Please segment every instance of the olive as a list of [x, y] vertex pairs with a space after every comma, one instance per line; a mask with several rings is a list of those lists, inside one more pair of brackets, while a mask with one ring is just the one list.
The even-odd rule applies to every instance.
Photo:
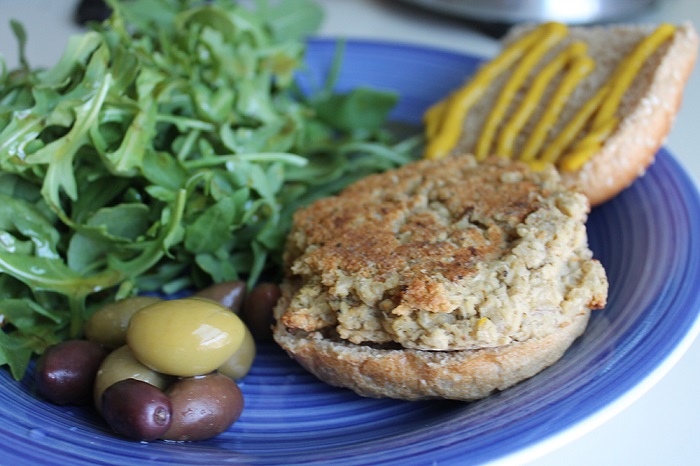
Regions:
[[236, 380], [243, 378], [249, 372], [256, 354], [256, 349], [255, 342], [251, 333], [247, 327], [244, 327], [244, 338], [238, 350], [221, 366], [216, 371]]
[[143, 381], [162, 390], [168, 387], [172, 381], [171, 377], [159, 373], [145, 366], [135, 358], [130, 348], [125, 345], [109, 354], [104, 360], [99, 368], [95, 377], [94, 395], [95, 405], [99, 412], [102, 406], [101, 400], [103, 392], [112, 385], [122, 380], [131, 378]]
[[217, 373], [212, 373], [204, 376], [184, 378], [173, 384], [167, 392], [172, 405], [172, 423], [169, 429], [161, 438], [168, 440], [188, 441], [203, 440], [213, 437], [225, 431], [240, 417], [244, 403], [243, 396], [238, 386], [232, 379]]
[[281, 293], [279, 286], [272, 283], [260, 283], [253, 288], [244, 300], [241, 312], [241, 317], [248, 326], [256, 340], [261, 341], [267, 341], [271, 339], [272, 335], [271, 328], [273, 321], [273, 310], [280, 297]]
[[165, 434], [172, 424], [172, 406], [168, 396], [159, 389], [145, 382], [134, 379], [126, 379], [118, 382], [106, 389], [102, 397], [102, 416], [114, 432], [127, 438], [142, 441], [154, 440]]
[[242, 281], [229, 281], [212, 285], [195, 293], [193, 296], [210, 299], [226, 307], [235, 313], [239, 315], [246, 291], [246, 284]]
[[96, 342], [112, 349], [117, 348], [126, 344], [126, 331], [130, 320], [134, 313], [144, 307], [163, 300], [157, 297], [139, 296], [135, 296], [107, 304], [96, 311], [87, 321], [84, 328], [85, 336], [88, 340]]
[[96, 372], [109, 352], [99, 344], [84, 340], [68, 340], [47, 348], [38, 361], [35, 370], [35, 385], [39, 395], [54, 403], [61, 405], [75, 404], [77, 405], [90, 403]]
[[224, 363], [239, 348], [244, 336], [245, 325], [234, 313], [219, 304], [207, 299], [199, 298], [186, 298], [157, 303], [142, 309], [133, 316], [127, 332], [127, 342], [137, 359], [147, 366], [161, 373], [184, 377], [206, 374], [213, 371]]

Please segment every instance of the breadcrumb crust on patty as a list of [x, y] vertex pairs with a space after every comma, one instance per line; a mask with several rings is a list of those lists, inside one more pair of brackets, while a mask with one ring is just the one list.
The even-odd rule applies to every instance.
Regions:
[[497, 158], [478, 163], [466, 154], [435, 161], [424, 160], [356, 182], [337, 196], [319, 200], [296, 214], [285, 252], [287, 278], [295, 290], [280, 321], [289, 331], [322, 332], [356, 344], [394, 344], [418, 350], [457, 350], [493, 347], [546, 336], [573, 319], [584, 308], [604, 308], [608, 286], [603, 268], [588, 249], [585, 225], [589, 208], [586, 197], [563, 186], [555, 169], [532, 173], [526, 165]]

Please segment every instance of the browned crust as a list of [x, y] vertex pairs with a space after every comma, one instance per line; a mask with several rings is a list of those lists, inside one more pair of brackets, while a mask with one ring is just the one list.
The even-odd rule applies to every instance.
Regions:
[[[455, 304], [445, 297], [444, 281], [459, 282], [475, 273], [475, 264], [493, 261], [514, 246], [509, 241], [518, 225], [542, 204], [540, 197], [548, 195], [555, 172], [533, 174], [524, 163], [493, 157], [477, 165], [473, 157], [457, 156], [435, 161], [421, 160], [387, 173], [370, 176], [348, 187], [340, 195], [320, 200], [296, 213], [285, 256], [288, 270], [300, 254], [304, 255], [303, 262], [323, 278], [325, 284], [331, 287], [339, 270], [349, 275], [372, 276], [380, 280], [401, 270], [402, 277], [400, 291], [389, 297], [396, 301], [392, 312], [398, 315], [406, 309], [428, 309], [433, 312], [452, 312]], [[311, 319], [306, 315], [290, 313], [281, 317], [288, 327], [311, 331], [334, 323]], [[483, 229], [452, 228], [450, 224], [467, 215], [484, 223]], [[503, 183], [501, 177], [518, 173], [522, 176], [521, 182]], [[446, 211], [441, 214], [423, 204], [439, 205]]]
[[[500, 347], [461, 351], [437, 352], [403, 349], [382, 349], [324, 338], [319, 332], [290, 334], [281, 322], [274, 327], [274, 339], [293, 358], [307, 370], [321, 380], [331, 385], [348, 388], [363, 396], [376, 398], [387, 397], [408, 400], [440, 398], [468, 401], [484, 398], [498, 390], [503, 390], [531, 377], [558, 361], [575, 339], [583, 333], [587, 325], [590, 314], [589, 309], [583, 309], [574, 319], [546, 337], [519, 342]], [[288, 294], [280, 300], [276, 312], [277, 316], [282, 314], [288, 302]]]
[[387, 397], [408, 400], [440, 398], [468, 401], [486, 397], [498, 390], [503, 390], [533, 376], [558, 361], [573, 342], [585, 329], [590, 312], [586, 309], [568, 325], [542, 339], [520, 342], [501, 347], [449, 352], [432, 352], [406, 349], [398, 350], [387, 350], [326, 339], [317, 334], [301, 337], [288, 333], [283, 325], [275, 327], [275, 341], [307, 370], [328, 384], [351, 389], [360, 395], [368, 397]]
[[592, 205], [598, 205], [612, 198], [645, 172], [668, 135], [675, 116], [681, 104], [684, 87], [692, 71], [698, 51], [698, 36], [691, 24], [680, 26], [667, 51], [653, 75], [648, 91], [631, 113], [625, 116], [615, 133], [606, 141], [601, 151], [578, 171], [571, 173], [562, 172], [562, 181], [568, 186], [575, 186], [588, 197]]

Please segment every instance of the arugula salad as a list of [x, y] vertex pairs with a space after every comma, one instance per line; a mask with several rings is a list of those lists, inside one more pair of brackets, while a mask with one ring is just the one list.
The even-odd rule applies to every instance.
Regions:
[[33, 355], [62, 340], [80, 337], [84, 320], [101, 304], [143, 292], [170, 294], [231, 280], [245, 280], [251, 285], [263, 277], [274, 276], [292, 213], [301, 205], [336, 192], [358, 178], [411, 161], [419, 138], [397, 139], [386, 129], [388, 115], [399, 97], [393, 93], [363, 87], [343, 94], [334, 91], [335, 80], [342, 71], [342, 43], [338, 48], [335, 66], [323, 84], [303, 93], [295, 78], [305, 72], [306, 40], [322, 22], [322, 10], [309, 0], [259, 1], [240, 5], [228, 0], [108, 0], [114, 14], [105, 22], [70, 40], [62, 57], [49, 69], [32, 69], [24, 51], [27, 35], [19, 22], [11, 21], [21, 55], [18, 69], [10, 69], [0, 54], [0, 340], [0, 366], [8, 365], [14, 378], [21, 380]]

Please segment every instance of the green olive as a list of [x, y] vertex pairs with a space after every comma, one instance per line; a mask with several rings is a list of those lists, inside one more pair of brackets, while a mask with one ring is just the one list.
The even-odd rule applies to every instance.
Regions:
[[85, 338], [90, 341], [95, 342], [112, 349], [120, 347], [126, 344], [126, 332], [131, 317], [139, 310], [151, 304], [161, 301], [163, 300], [157, 297], [139, 296], [135, 296], [107, 304], [96, 311], [87, 321], [84, 328]]
[[145, 366], [135, 358], [130, 348], [125, 345], [115, 350], [104, 359], [98, 371], [95, 379], [94, 394], [95, 405], [99, 411], [102, 405], [101, 398], [104, 391], [116, 382], [130, 378], [137, 379], [164, 390], [170, 385], [173, 379], [170, 377], [159, 373]]
[[244, 330], [244, 338], [238, 350], [221, 366], [216, 370], [224, 375], [236, 380], [243, 378], [248, 373], [250, 369], [256, 354], [256, 344], [250, 331], [245, 325]]
[[240, 346], [244, 338], [245, 326], [241, 320], [227, 308], [210, 300], [201, 298], [186, 298], [155, 303], [140, 310], [132, 318], [127, 331], [127, 342], [137, 359], [147, 366], [161, 373], [183, 377], [202, 375], [213, 371], [226, 362]]

